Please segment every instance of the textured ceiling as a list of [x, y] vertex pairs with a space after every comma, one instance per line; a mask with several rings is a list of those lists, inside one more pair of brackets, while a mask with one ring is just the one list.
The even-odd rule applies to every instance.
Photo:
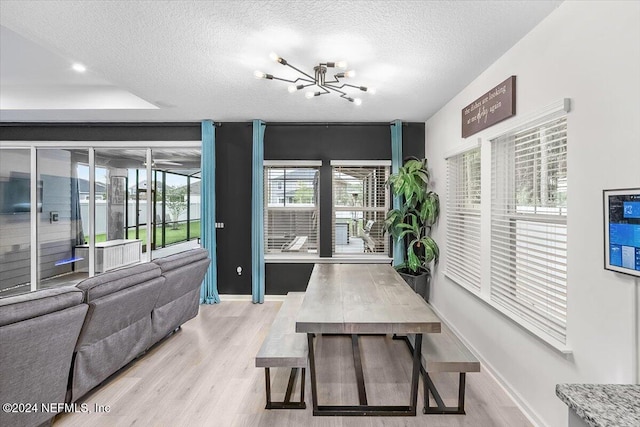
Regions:
[[[0, 110], [1, 121], [193, 121], [209, 118], [218, 121], [243, 121], [258, 118], [268, 121], [425, 121], [551, 12], [561, 1], [138, 1], [0, 1], [0, 24], [23, 38], [50, 52], [44, 55], [36, 49], [10, 49], [4, 39], [0, 56], [2, 64], [0, 79], [3, 93], [23, 98], [19, 108]], [[272, 50], [308, 73], [317, 62], [345, 60], [358, 72], [352, 83], [377, 88], [377, 95], [363, 93], [360, 107], [331, 95], [306, 100], [302, 93], [289, 94], [285, 82], [253, 79], [255, 69], [287, 78], [286, 68], [267, 58]], [[129, 109], [97, 108], [107, 86], [153, 104]], [[75, 90], [96, 102], [85, 109], [72, 106]], [[87, 74], [67, 76], [72, 61], [87, 65]], [[42, 98], [57, 97], [55, 108], [36, 98], [39, 91]], [[64, 85], [70, 89], [67, 96], [50, 89]]]

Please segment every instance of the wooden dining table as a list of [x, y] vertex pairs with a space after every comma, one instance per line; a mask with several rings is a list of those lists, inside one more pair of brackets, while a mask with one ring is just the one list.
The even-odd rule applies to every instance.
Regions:
[[[415, 416], [421, 363], [422, 338], [424, 333], [438, 333], [442, 330], [440, 320], [427, 303], [409, 287], [392, 266], [385, 264], [316, 264], [311, 275], [303, 302], [296, 318], [296, 332], [307, 333], [309, 352], [309, 364], [314, 415], [379, 416]], [[402, 335], [415, 334], [415, 339], [412, 360], [412, 373], [410, 387], [410, 401], [408, 405], [368, 405], [359, 342], [359, 336], [364, 334], [381, 335], [394, 334]], [[352, 405], [319, 405], [318, 400], [316, 363], [314, 349], [314, 339], [321, 334], [351, 335], [359, 403]]]

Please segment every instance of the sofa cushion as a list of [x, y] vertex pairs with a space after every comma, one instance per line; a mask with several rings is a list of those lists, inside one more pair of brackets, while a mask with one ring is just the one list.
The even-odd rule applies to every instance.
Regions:
[[47, 314], [48, 313], [59, 311], [82, 303], [83, 297], [82, 292], [72, 286], [43, 290], [2, 298], [0, 300], [0, 326], [8, 325]]
[[162, 275], [167, 279], [157, 302], [156, 307], [163, 306], [196, 289], [200, 289], [202, 283], [207, 270], [211, 261], [207, 258], [202, 259], [192, 260], [192, 262], [170, 270], [163, 270]]
[[153, 260], [153, 263], [157, 264], [161, 269], [163, 273], [181, 267], [186, 266], [199, 260], [203, 260], [208, 258], [209, 254], [208, 250], [202, 248], [198, 248], [161, 258]]
[[101, 274], [91, 278], [86, 279], [75, 286], [85, 292], [85, 301], [89, 302], [102, 297], [150, 280], [161, 276], [161, 270], [155, 263], [144, 263], [129, 267]]

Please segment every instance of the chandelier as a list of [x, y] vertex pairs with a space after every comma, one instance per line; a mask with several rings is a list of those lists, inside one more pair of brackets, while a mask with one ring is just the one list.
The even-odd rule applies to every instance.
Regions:
[[327, 80], [327, 74], [329, 69], [337, 68], [343, 70], [348, 67], [345, 61], [320, 63], [313, 68], [314, 75], [309, 74], [292, 65], [283, 58], [274, 53], [270, 53], [270, 58], [275, 61], [294, 70], [302, 76], [293, 80], [285, 79], [259, 71], [255, 71], [254, 75], [257, 79], [278, 80], [290, 83], [292, 84], [287, 88], [290, 93], [294, 93], [300, 90], [311, 87], [311, 89], [305, 93], [305, 98], [310, 99], [322, 95], [332, 93], [336, 93], [342, 98], [357, 105], [361, 105], [362, 101], [360, 98], [355, 98], [349, 95], [345, 88], [354, 89], [372, 94], [375, 94], [375, 89], [369, 87], [356, 85], [343, 82], [339, 79], [354, 77], [356, 72], [352, 70], [338, 72], [333, 75], [333, 80]]

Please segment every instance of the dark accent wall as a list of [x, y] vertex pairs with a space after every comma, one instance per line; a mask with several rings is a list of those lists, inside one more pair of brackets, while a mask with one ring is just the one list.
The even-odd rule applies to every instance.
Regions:
[[314, 264], [290, 263], [271, 263], [266, 265], [265, 274], [266, 294], [271, 295], [285, 295], [291, 291], [305, 291], [309, 281]]
[[[218, 289], [220, 294], [251, 294], [251, 258], [252, 254], [251, 245], [252, 131], [252, 125], [245, 123], [223, 123], [215, 128], [216, 156], [216, 208], [217, 222], [224, 222], [224, 228], [217, 230]], [[238, 275], [236, 270], [238, 266], [242, 267], [242, 274]]]

